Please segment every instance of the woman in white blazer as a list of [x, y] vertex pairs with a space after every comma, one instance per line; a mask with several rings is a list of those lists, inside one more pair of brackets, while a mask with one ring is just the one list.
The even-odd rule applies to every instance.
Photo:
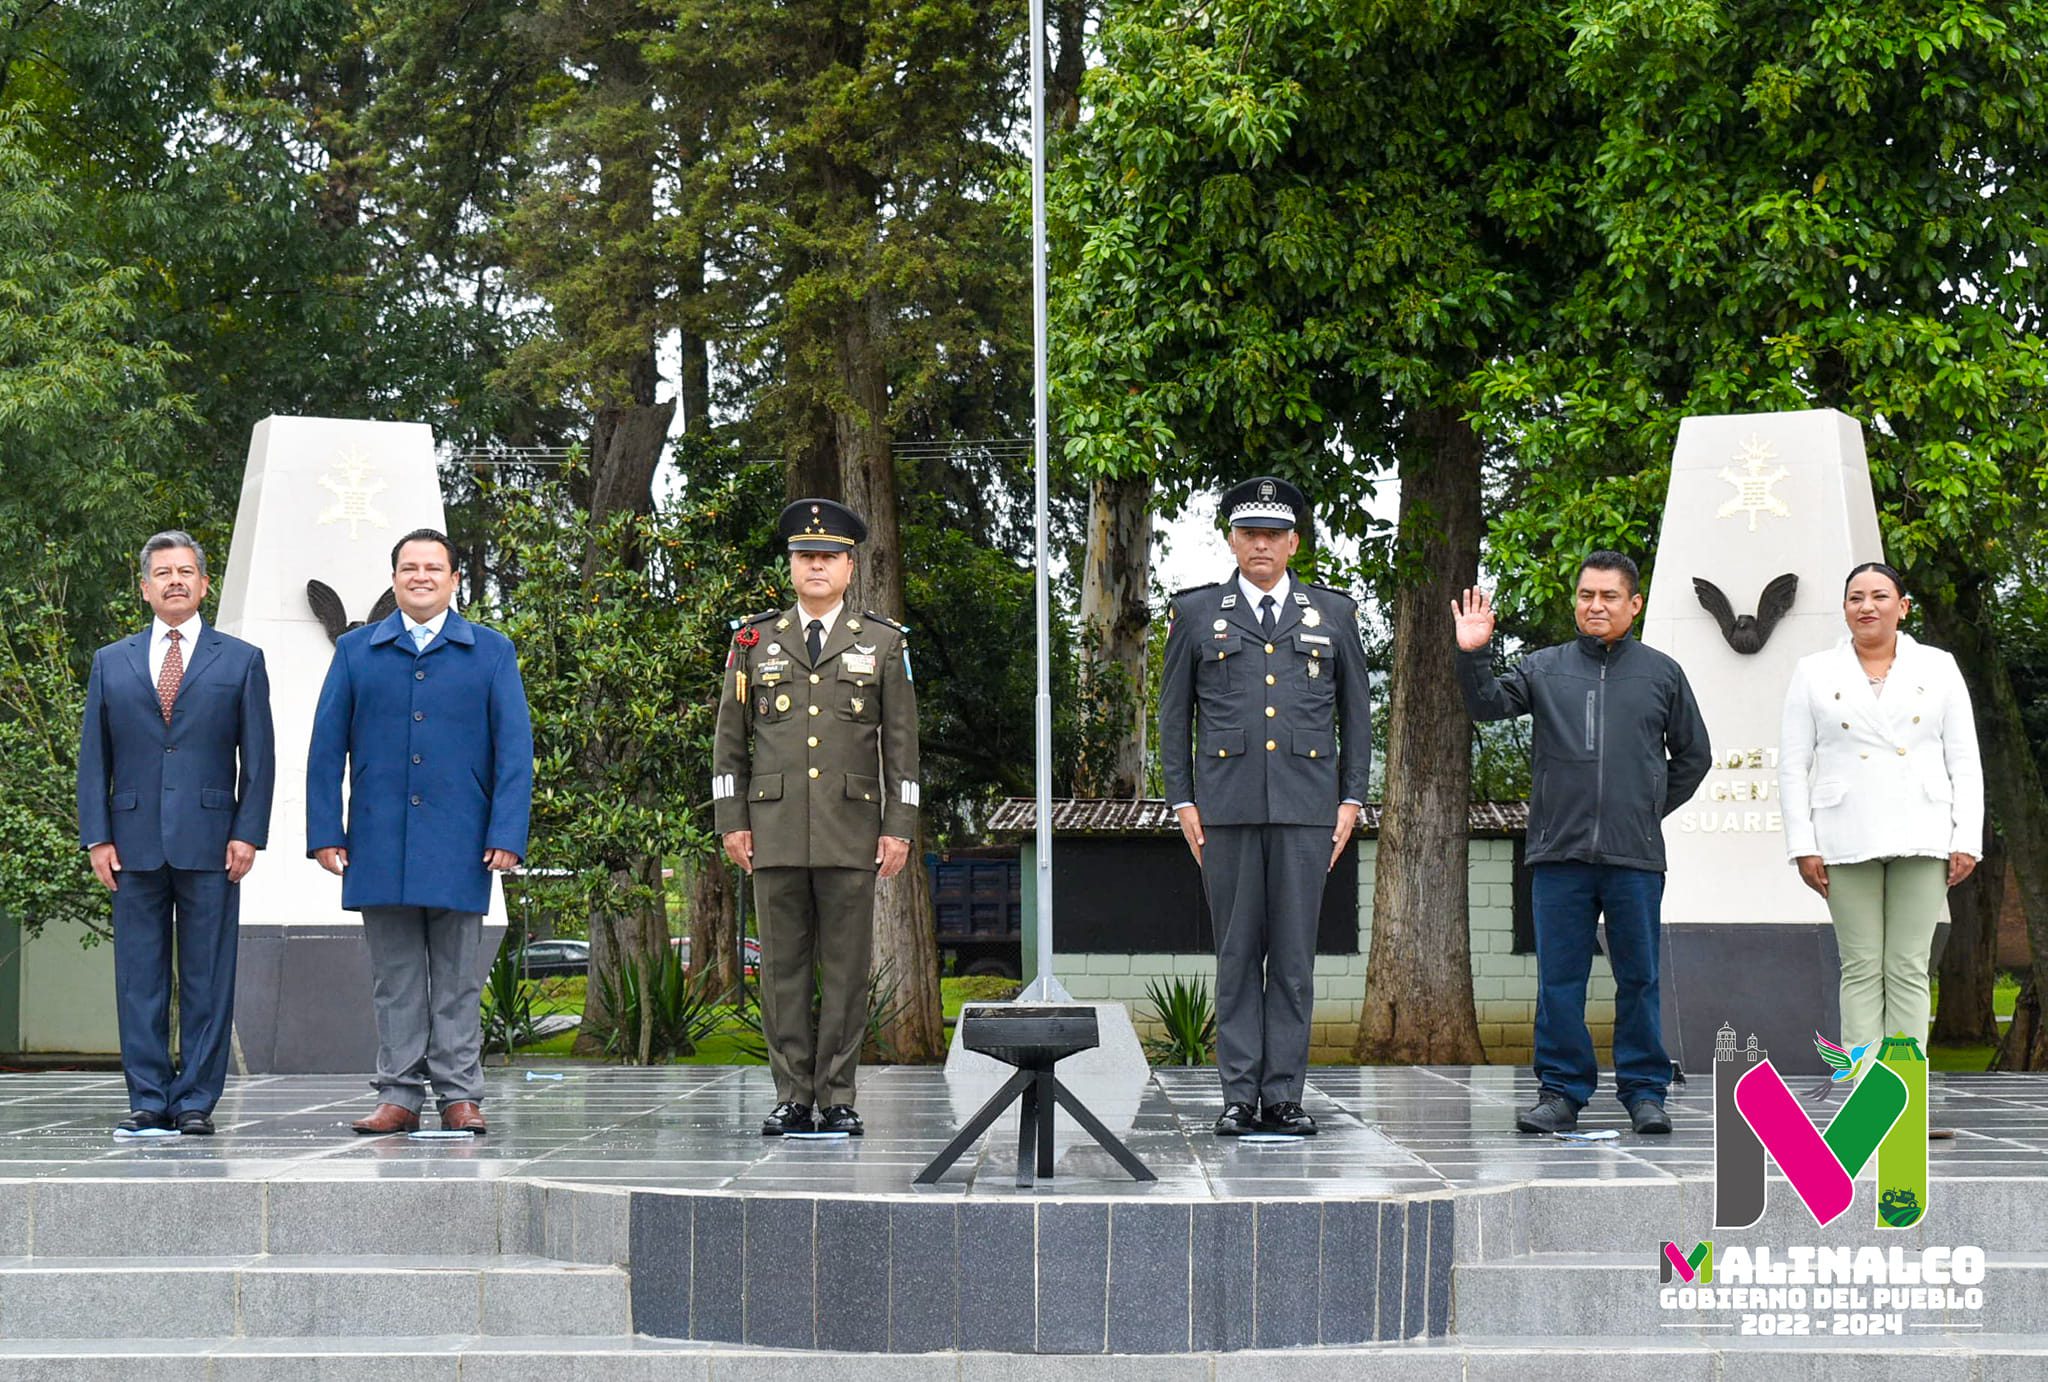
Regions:
[[1900, 1032], [1925, 1043], [1931, 1015], [1929, 972], [1932, 942], [1947, 890], [1968, 876], [1982, 853], [1983, 798], [1982, 775], [1968, 691], [1953, 657], [1898, 631], [1909, 607], [1898, 572], [1881, 563], [1865, 563], [1850, 573], [1843, 606], [1850, 634], [1834, 648], [1801, 659], [1792, 678], [1783, 712], [1779, 776], [1788, 854], [1806, 883], [1826, 899], [1839, 942], [1841, 1042], [1849, 1048]]

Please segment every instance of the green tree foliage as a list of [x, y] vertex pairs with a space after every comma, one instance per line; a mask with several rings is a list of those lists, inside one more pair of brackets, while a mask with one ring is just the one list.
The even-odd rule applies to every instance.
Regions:
[[[752, 612], [773, 605], [773, 571], [744, 555], [770, 522], [779, 498], [755, 474], [699, 493], [674, 510], [651, 516], [621, 514], [594, 526], [570, 497], [575, 476], [487, 496], [498, 536], [501, 628], [518, 645], [535, 727], [536, 754], [531, 866], [568, 871], [560, 879], [530, 878], [524, 885], [543, 907], [588, 917], [593, 953], [602, 947], [619, 961], [592, 971], [614, 978], [642, 952], [665, 955], [669, 934], [663, 864], [679, 855], [702, 861], [716, 856], [707, 797], [719, 670], [729, 650], [728, 612]], [[590, 1041], [622, 1051], [651, 1050], [646, 1033], [614, 1033], [601, 1001], [586, 1009]], [[656, 936], [656, 946], [627, 946], [622, 936]], [[651, 1022], [651, 1005], [635, 1009]]]

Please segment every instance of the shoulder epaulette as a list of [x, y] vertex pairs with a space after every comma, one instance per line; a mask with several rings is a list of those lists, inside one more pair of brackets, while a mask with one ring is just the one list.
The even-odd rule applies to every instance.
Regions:
[[1205, 590], [1214, 589], [1223, 584], [1222, 582], [1210, 582], [1190, 586], [1174, 592], [1170, 599], [1177, 599], [1183, 596]]
[[779, 611], [773, 609], [730, 621], [729, 628], [735, 631], [746, 626], [759, 623], [777, 615]]
[[908, 630], [907, 625], [871, 610], [863, 610], [860, 617], [887, 626], [907, 636]]
[[1300, 583], [1309, 588], [1327, 593], [1338, 597], [1354, 605], [1358, 603], [1357, 598], [1349, 592], [1345, 590], [1318, 583], [1305, 581]]

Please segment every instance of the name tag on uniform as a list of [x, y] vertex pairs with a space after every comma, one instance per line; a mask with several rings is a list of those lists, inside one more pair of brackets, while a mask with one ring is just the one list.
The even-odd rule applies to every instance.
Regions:
[[874, 653], [847, 652], [842, 655], [841, 661], [845, 670], [857, 674], [874, 675], [876, 671], [877, 659]]
[[790, 665], [787, 659], [782, 660], [764, 661], [756, 667], [756, 678], [759, 685], [772, 686], [783, 680], [787, 673]]
[[1325, 645], [1330, 645], [1331, 639], [1328, 635], [1310, 634], [1299, 634], [1300, 640], [1305, 643]]

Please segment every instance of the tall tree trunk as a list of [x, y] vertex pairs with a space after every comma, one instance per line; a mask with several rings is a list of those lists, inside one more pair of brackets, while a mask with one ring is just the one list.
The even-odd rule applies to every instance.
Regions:
[[[609, 35], [595, 49], [596, 74], [590, 100], [604, 111], [597, 193], [614, 236], [602, 265], [619, 320], [627, 325], [614, 352], [596, 367], [592, 383], [599, 399], [593, 410], [587, 506], [593, 528], [621, 514], [646, 515], [653, 511], [653, 478], [663, 453], [676, 401], [658, 401], [657, 333], [660, 316], [658, 282], [663, 266], [655, 252], [654, 170], [660, 141], [649, 107], [650, 78], [637, 40]], [[652, 900], [601, 925], [593, 917], [584, 1031], [576, 1048], [584, 1053], [613, 1020], [603, 993], [628, 963], [652, 964], [670, 942], [660, 856], [652, 854], [613, 861], [614, 883], [651, 891]], [[608, 764], [627, 761], [639, 746], [628, 741], [591, 746], [589, 770], [595, 781], [606, 777]], [[626, 1043], [639, 1059], [647, 1059], [649, 1030], [645, 1014], [641, 1028]], [[582, 574], [587, 582], [595, 570], [597, 548], [593, 543]], [[628, 559], [642, 565], [648, 554], [628, 546]]]
[[1455, 646], [1446, 612], [1456, 592], [1475, 583], [1480, 539], [1481, 446], [1454, 409], [1439, 407], [1417, 414], [1400, 463], [1399, 569], [1425, 573], [1400, 585], [1395, 598], [1392, 686], [1367, 985], [1353, 1056], [1362, 1063], [1418, 1064], [1477, 1063], [1486, 1059], [1478, 1034], [1471, 979], [1467, 887], [1472, 726], [1455, 694]]
[[[835, 423], [843, 500], [866, 520], [869, 536], [861, 547], [847, 599], [849, 609], [869, 609], [898, 621], [905, 617], [904, 562], [896, 481], [888, 424], [888, 374], [880, 302], [872, 299], [846, 319], [839, 351], [843, 395], [852, 405], [835, 411]], [[881, 1034], [899, 1061], [924, 1062], [941, 1059], [945, 1050], [938, 982], [939, 967], [931, 898], [923, 863], [923, 830], [921, 825], [907, 867], [894, 878], [878, 882], [875, 915], [874, 968], [896, 986], [893, 1017]]]
[[683, 882], [688, 900], [690, 948], [693, 979], [715, 996], [731, 995], [738, 987], [742, 974], [737, 916], [737, 896], [728, 864], [721, 854], [704, 854], [685, 865]]
[[1098, 713], [1112, 713], [1120, 728], [1113, 753], [1106, 760], [1084, 761], [1075, 785], [1076, 795], [1133, 800], [1143, 795], [1148, 723], [1147, 660], [1150, 619], [1148, 600], [1152, 483], [1146, 474], [1114, 478], [1099, 476], [1092, 483], [1080, 609], [1085, 652], [1084, 685]]
[[[1980, 577], [1973, 582], [1959, 583], [1953, 603], [1934, 597], [1922, 604], [1930, 638], [1955, 655], [1971, 694], [1985, 779], [1987, 807], [2005, 841], [2024, 910], [2032, 956], [2027, 986], [2035, 996], [2048, 989], [2048, 801], [1988, 606], [1986, 582]], [[2017, 1011], [1993, 1064], [1994, 1069], [2031, 1070], [2048, 1068], [2048, 1027], [2038, 1021], [2024, 1022]]]
[[1961, 1045], [1995, 1044], [2000, 1039], [1994, 1008], [1998, 919], [2004, 902], [2006, 862], [2002, 840], [1995, 831], [1987, 831], [1985, 857], [1969, 879], [1949, 892], [1951, 931], [1938, 969], [1939, 1003], [1929, 1041]]

